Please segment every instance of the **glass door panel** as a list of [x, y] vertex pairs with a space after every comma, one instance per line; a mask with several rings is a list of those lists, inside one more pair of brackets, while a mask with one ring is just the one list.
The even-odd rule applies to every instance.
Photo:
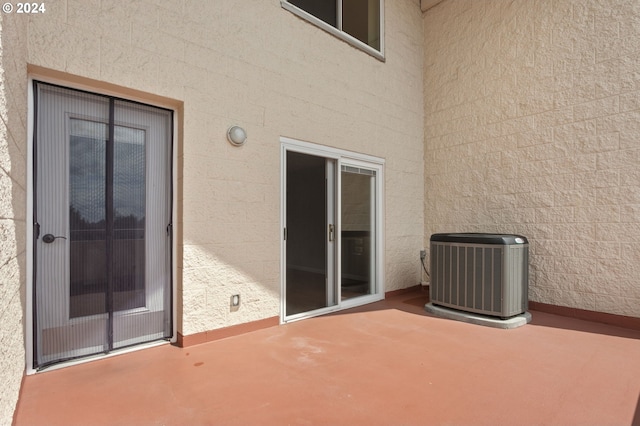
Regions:
[[376, 175], [375, 171], [352, 166], [342, 165], [341, 170], [341, 298], [343, 300], [365, 295], [373, 294], [375, 290], [375, 210], [375, 189]]
[[333, 194], [333, 162], [322, 157], [287, 151], [286, 162], [286, 228], [287, 232], [286, 243], [286, 298], [285, 315], [290, 316], [336, 305], [333, 272], [334, 263], [331, 259], [335, 229]]
[[108, 127], [105, 123], [71, 118], [70, 123], [69, 154], [69, 237], [70, 293], [70, 318], [74, 318], [107, 313], [107, 255], [105, 197], [105, 181], [106, 177], [105, 154], [108, 135]]
[[146, 213], [145, 190], [145, 130], [115, 125], [114, 142], [113, 205], [114, 212], [113, 263], [114, 278], [113, 289], [113, 302], [115, 311], [127, 310], [145, 306], [145, 217]]

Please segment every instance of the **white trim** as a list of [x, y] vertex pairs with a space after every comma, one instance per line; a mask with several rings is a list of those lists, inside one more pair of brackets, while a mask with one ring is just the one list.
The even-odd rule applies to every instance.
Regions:
[[349, 158], [349, 163], [366, 162], [362, 163], [363, 167], [371, 167], [371, 163], [379, 165], [384, 165], [385, 161], [383, 158], [356, 152], [333, 147], [325, 146], [284, 136], [280, 136], [280, 140], [281, 144], [285, 144], [289, 147], [288, 151], [293, 151], [321, 156], [327, 158], [340, 159]]
[[[175, 104], [158, 102], [118, 91], [95, 87], [45, 75], [32, 71], [27, 78], [27, 171], [26, 254], [26, 278], [25, 359], [25, 375], [31, 375], [38, 372], [33, 367], [33, 352], [34, 346], [33, 337], [33, 283], [34, 278], [33, 209], [34, 187], [33, 176], [34, 172], [33, 165], [34, 155], [33, 151], [34, 123], [35, 110], [33, 84], [34, 80], [62, 86], [71, 89], [82, 90], [100, 95], [111, 96], [148, 105], [165, 109], [172, 112], [172, 182], [172, 252], [171, 260], [172, 288], [172, 335], [169, 341], [174, 344], [177, 340], [177, 298], [178, 294], [177, 285], [177, 228], [178, 199], [176, 191], [178, 187], [178, 124], [179, 115]], [[46, 371], [87, 362], [166, 343], [165, 342], [152, 341], [121, 350], [115, 348], [112, 353], [86, 357], [48, 367]]]
[[[376, 257], [375, 268], [375, 287], [372, 294], [355, 297], [341, 301], [341, 291], [340, 274], [336, 273], [337, 300], [335, 305], [307, 312], [286, 316], [286, 244], [283, 236], [281, 236], [281, 251], [280, 268], [281, 274], [280, 323], [286, 323], [375, 302], [384, 299], [385, 292], [384, 275], [384, 170], [385, 159], [332, 147], [328, 147], [281, 136], [281, 167], [280, 228], [283, 232], [287, 222], [286, 211], [286, 152], [291, 151], [337, 160], [335, 169], [337, 177], [335, 199], [338, 200], [336, 208], [336, 235], [340, 235], [342, 226], [341, 221], [341, 168], [343, 164], [375, 170], [377, 187], [375, 194], [376, 211], [377, 215], [375, 231], [376, 235], [375, 246]], [[341, 271], [341, 240], [339, 237], [335, 249], [335, 271]]]
[[[286, 319], [281, 319], [281, 324], [289, 323], [302, 320], [311, 318], [343, 310], [347, 308], [343, 305], [337, 304], [328, 307], [306, 312], [304, 312], [288, 316]], [[362, 303], [353, 306], [358, 306], [364, 304]], [[383, 299], [378, 299], [377, 301]]]
[[282, 208], [285, 206], [286, 194], [286, 153], [287, 151], [281, 137], [280, 158], [280, 204], [280, 261], [280, 306], [279, 323], [283, 325], [286, 312], [285, 310], [286, 296], [285, 292], [286, 272], [286, 218], [286, 208]]
[[333, 26], [310, 14], [285, 0], [280, 0], [282, 8], [309, 22], [336, 37], [380, 60], [385, 62], [384, 45], [384, 0], [380, 0], [379, 13], [379, 17], [380, 23], [379, 27], [380, 39], [380, 51], [370, 46], [345, 32], [340, 29], [342, 25], [341, 10], [338, 10], [338, 15], [337, 19], [339, 28]]
[[379, 27], [380, 35], [379, 33], [380, 41], [380, 52], [383, 58], [385, 58], [385, 0], [380, 0], [379, 14], [380, 28]]
[[[332, 159], [328, 160], [325, 158], [326, 189], [325, 190], [326, 210], [325, 214], [327, 224], [334, 230], [325, 229], [326, 247], [327, 263], [326, 261], [327, 291], [326, 306], [334, 306], [339, 304], [340, 296], [340, 292], [338, 284], [340, 279], [337, 274], [339, 270], [339, 244], [337, 235], [339, 235], [339, 192], [339, 176], [336, 176], [339, 169], [338, 161]], [[329, 233], [333, 234], [331, 239]]]
[[172, 156], [171, 161], [172, 171], [172, 180], [171, 197], [172, 209], [171, 222], [172, 226], [171, 245], [171, 263], [172, 285], [172, 336], [170, 340], [171, 343], [177, 343], [178, 338], [177, 334], [178, 320], [177, 299], [178, 301], [178, 270], [177, 263], [178, 243], [177, 238], [178, 232], [177, 228], [178, 218], [178, 197], [177, 190], [179, 182], [178, 179], [178, 166], [179, 162], [178, 153], [179, 138], [178, 125], [179, 114], [175, 108], [170, 108], [173, 112], [172, 121], [172, 128], [173, 132], [172, 139]]

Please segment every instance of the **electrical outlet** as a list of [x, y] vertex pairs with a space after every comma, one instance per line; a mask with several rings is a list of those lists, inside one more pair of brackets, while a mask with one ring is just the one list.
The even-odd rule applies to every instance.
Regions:
[[239, 294], [235, 294], [237, 295], [232, 295], [230, 299], [230, 307], [232, 311], [236, 311], [239, 309], [241, 300]]
[[426, 250], [421, 250], [420, 253], [420, 260], [423, 261], [425, 260], [426, 256]]

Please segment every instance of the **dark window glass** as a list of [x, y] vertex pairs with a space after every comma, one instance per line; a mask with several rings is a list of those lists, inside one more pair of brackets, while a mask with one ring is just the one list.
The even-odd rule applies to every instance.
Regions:
[[380, 19], [379, 0], [342, 0], [342, 30], [348, 34], [356, 38], [362, 42], [378, 50], [380, 49]]
[[337, 28], [337, 4], [336, 0], [291, 0], [288, 2], [323, 21]]
[[[288, 0], [289, 3], [299, 8], [328, 24], [338, 29], [377, 50], [380, 50], [380, 29], [381, 25], [380, 16], [380, 0]], [[341, 9], [342, 20], [341, 25], [338, 18], [338, 13]]]

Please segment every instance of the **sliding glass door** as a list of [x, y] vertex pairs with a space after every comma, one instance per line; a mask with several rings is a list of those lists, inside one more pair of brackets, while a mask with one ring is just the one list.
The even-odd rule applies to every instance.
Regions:
[[283, 320], [288, 321], [379, 300], [383, 297], [381, 251], [381, 162], [371, 162], [367, 156], [365, 160], [345, 156], [343, 151], [328, 149], [309, 144], [286, 140], [283, 145]]

